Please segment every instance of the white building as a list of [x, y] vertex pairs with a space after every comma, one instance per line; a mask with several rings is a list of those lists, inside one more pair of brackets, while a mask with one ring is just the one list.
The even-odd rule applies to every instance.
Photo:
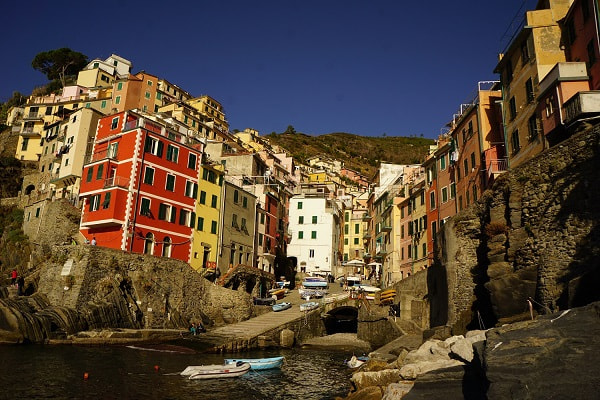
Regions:
[[291, 198], [289, 212], [289, 229], [292, 240], [288, 246], [288, 257], [296, 257], [298, 271], [310, 274], [322, 274], [335, 273], [340, 263], [340, 252], [341, 212], [334, 199], [328, 199], [324, 193], [305, 193]]

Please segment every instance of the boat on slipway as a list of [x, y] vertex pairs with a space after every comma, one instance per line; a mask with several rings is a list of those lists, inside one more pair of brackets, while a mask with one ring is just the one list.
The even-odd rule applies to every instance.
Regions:
[[300, 311], [310, 311], [318, 308], [319, 307], [319, 303], [317, 302], [307, 302], [299, 305]]
[[272, 307], [273, 311], [276, 312], [282, 311], [287, 309], [291, 308], [292, 304], [288, 302], [281, 302], [283, 303], [274, 304]]
[[252, 370], [259, 370], [276, 369], [281, 368], [285, 360], [284, 356], [276, 356], [278, 357], [260, 358], [256, 358], [228, 359], [224, 359], [227, 364], [241, 362], [244, 363], [249, 363]]
[[300, 297], [308, 299], [312, 297], [316, 298], [320, 298], [326, 295], [328, 292], [329, 283], [325, 278], [319, 277], [305, 277], [303, 280], [299, 289], [299, 293]]
[[226, 378], [237, 377], [245, 374], [251, 369], [251, 365], [248, 363], [239, 362], [235, 363], [228, 363], [221, 365], [217, 364], [209, 365], [188, 366], [179, 374], [193, 380], [198, 379], [205, 379]]

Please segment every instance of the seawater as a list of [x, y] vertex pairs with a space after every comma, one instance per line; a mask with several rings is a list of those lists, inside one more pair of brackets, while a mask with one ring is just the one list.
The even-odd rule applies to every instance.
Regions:
[[[168, 348], [105, 346], [96, 347], [23, 345], [0, 347], [0, 399], [232, 399], [236, 400], [289, 399], [329, 399], [346, 396], [350, 390], [351, 373], [342, 362], [352, 355], [336, 352], [296, 349], [229, 354], [225, 355], [180, 352], [178, 348]], [[243, 376], [235, 378], [200, 380], [190, 380], [178, 375], [187, 365], [222, 364], [224, 358], [250, 358], [267, 357], [285, 355], [286, 361], [282, 369], [257, 372], [251, 371]]]

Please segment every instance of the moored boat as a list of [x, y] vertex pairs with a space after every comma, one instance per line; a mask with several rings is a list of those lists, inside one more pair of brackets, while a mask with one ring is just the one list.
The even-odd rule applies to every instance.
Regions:
[[272, 307], [273, 311], [276, 312], [285, 310], [291, 308], [291, 303], [287, 302], [281, 302], [283, 303], [274, 304]]
[[238, 363], [236, 362], [249, 363], [252, 370], [259, 370], [274, 369], [281, 368], [285, 359], [283, 356], [279, 356], [275, 357], [266, 358], [246, 359], [226, 359], [225, 362], [228, 363]]
[[361, 356], [357, 357], [354, 354], [350, 359], [345, 362], [348, 367], [354, 369], [359, 367], [365, 363], [369, 358], [365, 356]]
[[308, 311], [313, 310], [319, 307], [319, 303], [315, 302], [309, 302], [301, 304], [300, 303], [299, 309], [300, 307], [300, 311]]
[[180, 375], [189, 377], [187, 379], [203, 379], [224, 378], [235, 377], [243, 375], [249, 371], [252, 366], [248, 363], [244, 363], [240, 362], [238, 363], [229, 363], [221, 365], [216, 364], [214, 365], [209, 365], [189, 366], [180, 373]]
[[264, 305], [271, 306], [276, 303], [276, 301], [273, 297], [269, 297], [267, 298], [254, 298], [253, 301], [254, 305]]

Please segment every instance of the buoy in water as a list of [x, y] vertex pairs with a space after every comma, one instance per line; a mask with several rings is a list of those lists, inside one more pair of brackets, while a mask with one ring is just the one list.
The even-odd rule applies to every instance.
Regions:
[[85, 379], [83, 380], [88, 380], [89, 376], [88, 372], [84, 372], [83, 378]]
[[158, 372], [160, 367], [157, 365], [155, 365], [154, 368], [155, 371]]

